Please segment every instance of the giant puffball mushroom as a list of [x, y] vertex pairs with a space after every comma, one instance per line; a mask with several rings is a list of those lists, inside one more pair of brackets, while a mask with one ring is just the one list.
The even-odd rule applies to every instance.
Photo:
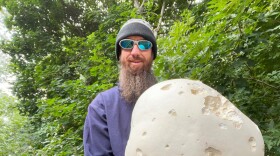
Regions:
[[131, 130], [125, 153], [126, 156], [264, 156], [264, 142], [261, 133], [256, 124], [252, 121], [238, 109], [227, 99], [215, 90], [199, 81], [184, 79], [176, 79], [162, 82], [155, 85], [144, 92], [138, 100], [133, 111], [131, 123]]

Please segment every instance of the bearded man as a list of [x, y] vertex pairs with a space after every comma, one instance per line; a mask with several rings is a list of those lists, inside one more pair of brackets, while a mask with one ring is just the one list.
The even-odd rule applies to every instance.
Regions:
[[157, 53], [157, 46], [155, 37], [153, 33], [151, 25], [146, 21], [139, 19], [130, 19], [121, 28], [117, 36], [115, 45], [116, 49], [116, 55], [119, 62], [120, 72], [118, 85], [97, 95], [88, 108], [88, 113], [85, 121], [83, 137], [84, 151], [85, 156], [124, 156], [125, 149], [128, 139], [130, 131], [130, 126], [132, 111], [137, 100], [144, 91], [156, 83], [156, 79], [151, 69], [153, 61], [156, 57]]

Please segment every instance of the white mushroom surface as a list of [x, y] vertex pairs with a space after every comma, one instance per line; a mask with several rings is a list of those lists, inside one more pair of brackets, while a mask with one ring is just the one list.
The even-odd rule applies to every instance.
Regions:
[[238, 109], [227, 99], [215, 90], [199, 81], [184, 79], [175, 79], [161, 82], [153, 86], [144, 92], [138, 100], [133, 111], [131, 123], [131, 130], [125, 153], [126, 156], [264, 156], [264, 142], [260, 131], [256, 124], [252, 121]]

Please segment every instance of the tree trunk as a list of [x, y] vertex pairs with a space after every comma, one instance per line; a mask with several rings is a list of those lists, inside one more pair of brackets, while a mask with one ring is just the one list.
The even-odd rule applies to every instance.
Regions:
[[144, 4], [146, 0], [143, 0], [142, 4], [140, 6], [140, 4], [139, 0], [134, 0], [134, 7], [136, 7], [139, 13], [142, 14], [144, 10]]
[[161, 8], [161, 11], [159, 21], [157, 27], [154, 32], [155, 36], [156, 38], [159, 30], [160, 30], [160, 26], [162, 22], [163, 14], [164, 14], [165, 4], [166, 4], [164, 0]]

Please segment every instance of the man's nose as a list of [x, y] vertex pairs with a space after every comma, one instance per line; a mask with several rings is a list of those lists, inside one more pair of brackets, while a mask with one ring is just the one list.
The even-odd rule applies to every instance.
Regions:
[[136, 56], [137, 55], [138, 56], [140, 54], [141, 50], [139, 49], [137, 44], [134, 44], [133, 48], [131, 52], [131, 55]]

